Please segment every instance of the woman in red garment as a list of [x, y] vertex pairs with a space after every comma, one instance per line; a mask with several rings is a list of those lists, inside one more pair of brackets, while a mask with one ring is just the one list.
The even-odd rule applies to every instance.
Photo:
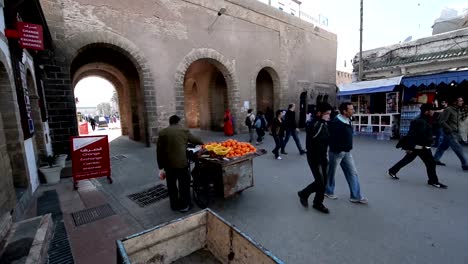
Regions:
[[229, 109], [228, 108], [225, 112], [224, 119], [224, 132], [226, 136], [231, 136], [234, 134], [233, 127], [232, 117]]

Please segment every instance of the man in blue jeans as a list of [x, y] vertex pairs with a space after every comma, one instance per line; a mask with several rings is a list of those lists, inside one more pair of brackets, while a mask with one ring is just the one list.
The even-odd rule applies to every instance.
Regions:
[[446, 164], [441, 162], [440, 160], [446, 150], [451, 147], [461, 162], [462, 168], [463, 170], [468, 171], [468, 163], [465, 155], [463, 151], [463, 148], [459, 142], [460, 140], [459, 130], [460, 126], [460, 110], [462, 106], [463, 108], [464, 101], [462, 97], [459, 97], [454, 100], [452, 105], [446, 108], [442, 113], [439, 118], [439, 122], [443, 130], [443, 139], [441, 143], [438, 147], [435, 153], [434, 158], [437, 165], [445, 166]]
[[350, 202], [356, 203], [367, 204], [369, 200], [361, 195], [359, 182], [356, 167], [351, 152], [353, 145], [353, 128], [351, 118], [354, 113], [354, 108], [351, 102], [343, 102], [339, 108], [340, 114], [335, 117], [329, 124], [329, 132], [330, 136], [329, 143], [329, 171], [327, 184], [325, 194], [325, 196], [331, 199], [337, 199], [338, 197], [334, 195], [335, 177], [337, 166], [340, 165], [347, 181], [350, 191]]

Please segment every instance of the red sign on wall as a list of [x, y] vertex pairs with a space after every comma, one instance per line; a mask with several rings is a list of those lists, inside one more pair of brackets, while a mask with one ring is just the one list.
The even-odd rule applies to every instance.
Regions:
[[20, 46], [21, 48], [37, 50], [44, 50], [43, 31], [43, 29], [41, 25], [33, 24], [22, 22], [17, 22], [17, 27], [19, 36], [19, 40]]
[[112, 184], [110, 164], [110, 156], [108, 138], [107, 134], [100, 136], [88, 136], [72, 137], [70, 138], [72, 154], [72, 166], [74, 187], [77, 188], [77, 181], [101, 177], [107, 177]]

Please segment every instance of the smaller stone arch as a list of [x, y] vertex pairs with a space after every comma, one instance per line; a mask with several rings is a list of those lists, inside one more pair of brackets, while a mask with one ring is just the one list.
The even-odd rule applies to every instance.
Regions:
[[200, 49], [195, 49], [185, 56], [184, 58], [177, 68], [175, 75], [175, 83], [174, 83], [176, 98], [175, 97], [176, 106], [175, 113], [182, 118], [184, 118], [185, 114], [184, 81], [186, 72], [193, 63], [202, 59], [207, 60], [217, 68], [221, 72], [225, 79], [228, 91], [227, 94], [228, 102], [228, 106], [231, 110], [232, 115], [235, 120], [235, 131], [239, 131], [240, 123], [243, 122], [239, 119], [240, 115], [240, 110], [239, 106], [240, 102], [240, 90], [239, 92], [237, 77], [235, 69], [235, 61], [229, 61], [220, 53], [213, 49], [204, 48]]
[[79, 81], [88, 77], [96, 76], [104, 79], [110, 82], [114, 87], [117, 93], [119, 100], [120, 121], [121, 123], [122, 135], [129, 135], [129, 127], [127, 123], [128, 117], [128, 109], [124, 105], [124, 101], [129, 98], [129, 97], [125, 90], [125, 87], [128, 87], [128, 83], [123, 74], [119, 69], [110, 65], [101, 63], [90, 63], [82, 66], [75, 74], [73, 81], [73, 87], [76, 87]]
[[25, 188], [29, 187], [29, 173], [27, 169], [26, 156], [24, 149], [23, 133], [21, 125], [20, 117], [14, 80], [10, 62], [7, 56], [0, 49], [0, 110], [4, 134], [5, 143], [2, 147], [0, 143], [1, 151], [3, 155], [7, 153], [8, 157], [4, 156], [4, 162], [9, 160], [9, 164], [5, 164], [7, 167], [3, 173], [7, 176], [10, 171], [13, 177], [5, 180], [9, 182], [12, 180], [14, 187]]
[[256, 103], [257, 95], [256, 89], [257, 83], [256, 84], [257, 78], [261, 70], [267, 71], [270, 75], [273, 81], [274, 106], [275, 110], [280, 109], [282, 104], [283, 99], [283, 95], [282, 91], [287, 88], [287, 77], [281, 77], [276, 69], [276, 65], [270, 60], [265, 60], [258, 64], [255, 68], [251, 77], [251, 92], [252, 92], [250, 100], [252, 109], [256, 109], [257, 107]]

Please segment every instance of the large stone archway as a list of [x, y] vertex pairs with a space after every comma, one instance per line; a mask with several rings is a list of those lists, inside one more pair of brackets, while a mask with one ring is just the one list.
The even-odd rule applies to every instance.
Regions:
[[[237, 81], [237, 77], [235, 71], [234, 61], [232, 62], [228, 61], [225, 57], [215, 50], [211, 49], [195, 49], [188, 54], [178, 66], [175, 76], [175, 92], [176, 96], [175, 100], [176, 104], [176, 114], [184, 119], [185, 115], [185, 107], [186, 105], [184, 93], [184, 87], [186, 74], [192, 64], [198, 61], [204, 61], [214, 66], [223, 76], [227, 90], [226, 98], [227, 100], [227, 106], [231, 109], [233, 118], [236, 120], [235, 125], [235, 130], [238, 131], [242, 121], [239, 119], [240, 115], [240, 94]], [[216, 83], [216, 78], [215, 80], [211, 83]]]
[[146, 111], [144, 102], [145, 98], [143, 91], [141, 89], [141, 84], [140, 75], [137, 69], [124, 52], [119, 48], [111, 45], [99, 43], [95, 43], [86, 46], [82, 48], [74, 59], [71, 65], [72, 83], [74, 87], [82, 79], [89, 76], [98, 76], [108, 80], [113, 84], [117, 91], [119, 99], [119, 104], [121, 111], [120, 116], [123, 117], [123, 134], [136, 141], [146, 142], [149, 146], [150, 138], [146, 115]]
[[[111, 32], [91, 32], [83, 31], [56, 42], [55, 56], [46, 60], [43, 76], [45, 87], [45, 93], [49, 115], [49, 125], [51, 132], [51, 137], [54, 147], [69, 148], [69, 135], [78, 135], [78, 128], [76, 118], [76, 108], [72, 85], [75, 84], [85, 76], [94, 75], [100, 76], [110, 81], [117, 87], [131, 86], [131, 90], [134, 98], [139, 97], [139, 101], [133, 105], [135, 111], [127, 111], [132, 115], [132, 120], [139, 120], [135, 124], [139, 124], [140, 133], [134, 134], [141, 134], [140, 138], [149, 148], [151, 140], [157, 133], [157, 122], [156, 93], [153, 76], [146, 58], [132, 42], [121, 36]], [[97, 68], [90, 64], [97, 63], [97, 61], [119, 69], [120, 73], [106, 69]], [[127, 82], [121, 81], [116, 83], [117, 75], [128, 76], [126, 69], [132, 68], [131, 78], [125, 78]], [[125, 68], [108, 54], [118, 55], [116, 57], [126, 61]], [[94, 60], [88, 54], [93, 51], [100, 50], [105, 52], [95, 53]], [[107, 61], [98, 59], [107, 54]], [[122, 91], [119, 97], [124, 99], [125, 95]], [[79, 70], [84, 67], [84, 72]], [[129, 136], [131, 131], [128, 126]]]

